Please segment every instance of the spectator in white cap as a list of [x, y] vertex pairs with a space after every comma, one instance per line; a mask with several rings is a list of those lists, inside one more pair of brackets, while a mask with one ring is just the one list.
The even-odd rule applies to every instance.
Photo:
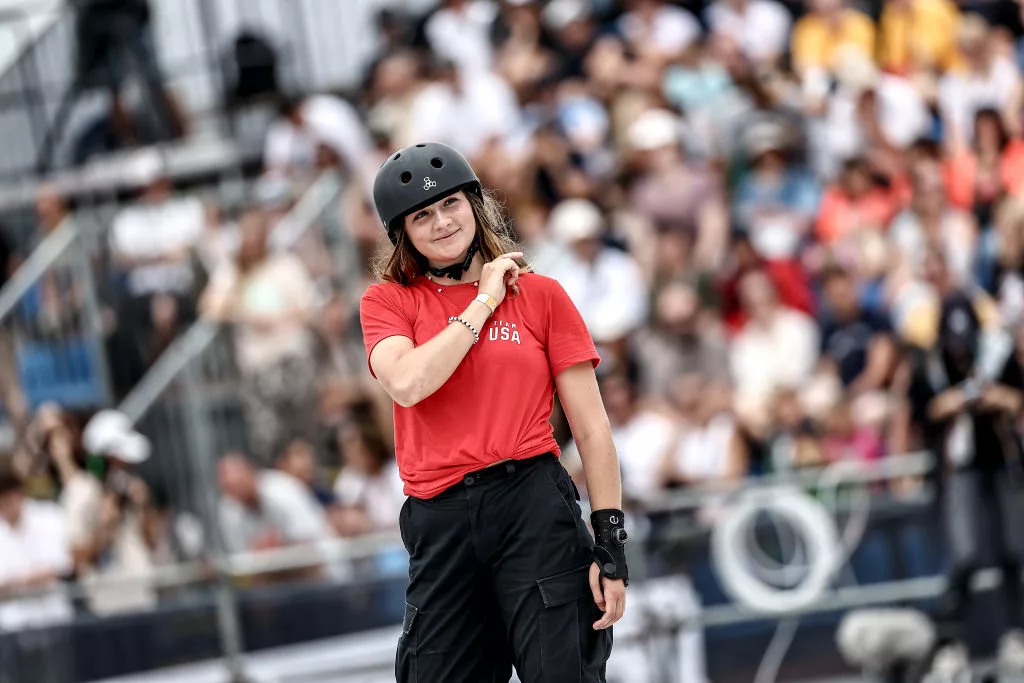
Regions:
[[632, 210], [655, 225], [691, 231], [694, 235], [696, 258], [703, 266], [713, 268], [721, 262], [727, 242], [727, 213], [720, 183], [704, 169], [688, 165], [682, 153], [682, 120], [667, 109], [650, 109], [639, 116], [627, 129], [627, 142], [634, 155], [639, 174], [630, 191], [629, 202]]
[[83, 446], [90, 456], [101, 461], [99, 478], [82, 471], [65, 485], [62, 501], [69, 526], [69, 538], [77, 573], [86, 586], [88, 606], [98, 615], [152, 608], [156, 603], [156, 593], [150, 587], [138, 582], [110, 587], [109, 579], [131, 579], [147, 575], [152, 569], [152, 558], [142, 532], [142, 520], [150, 503], [149, 488], [133, 471], [133, 467], [149, 460], [151, 449], [148, 439], [136, 431], [130, 419], [116, 410], [102, 410], [87, 423], [82, 435]]
[[549, 217], [549, 230], [554, 240], [566, 248], [564, 257], [552, 265], [550, 276], [558, 280], [576, 305], [596, 342], [609, 343], [621, 340], [645, 322], [647, 310], [647, 287], [640, 268], [632, 256], [622, 250], [602, 244], [602, 239], [606, 225], [600, 210], [587, 199], [568, 199], [556, 205]]
[[617, 28], [633, 49], [641, 58], [657, 64], [663, 64], [677, 57], [701, 35], [701, 27], [696, 18], [689, 12], [679, 7], [668, 4], [665, 0], [629, 0], [626, 4], [628, 11], [619, 18]]
[[115, 410], [103, 410], [96, 414], [87, 424], [83, 433], [83, 444], [89, 453], [109, 457], [112, 463], [119, 463], [122, 467], [140, 464], [149, 458], [151, 447], [147, 438], [135, 430], [131, 421], [125, 414]]

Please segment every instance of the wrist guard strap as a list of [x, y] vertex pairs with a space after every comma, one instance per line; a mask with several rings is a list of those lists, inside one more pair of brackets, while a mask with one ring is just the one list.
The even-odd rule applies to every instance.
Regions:
[[610, 509], [592, 511], [591, 520], [595, 536], [594, 559], [597, 563], [603, 576], [613, 579], [622, 579], [628, 586], [628, 571], [626, 562], [624, 545], [627, 539], [627, 534], [624, 528], [624, 513], [620, 510]]

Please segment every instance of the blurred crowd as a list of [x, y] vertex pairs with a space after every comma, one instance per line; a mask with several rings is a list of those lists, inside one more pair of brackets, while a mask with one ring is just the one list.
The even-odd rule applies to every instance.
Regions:
[[[537, 271], [558, 279], [580, 310], [602, 354], [599, 379], [619, 455], [628, 507], [641, 510], [675, 487], [735, 483], [750, 475], [909, 452], [930, 445], [910, 392], [918, 360], [936, 346], [950, 300], [967, 301], [975, 332], [1004, 330], [1024, 357], [1024, 178], [1022, 9], [1010, 0], [807, 0], [450, 0], [410, 3], [380, 1], [377, 52], [357, 89], [341, 93], [280, 93], [265, 143], [263, 169], [244, 205], [228, 206], [202, 194], [177, 192], [158, 154], [143, 153], [134, 161], [139, 197], [114, 215], [105, 238], [103, 318], [115, 394], [123, 398], [174, 339], [197, 319], [230, 323], [249, 449], [225, 453], [217, 465], [219, 534], [232, 552], [252, 551], [396, 528], [403, 497], [393, 457], [390, 402], [368, 373], [356, 312], [384, 237], [368, 188], [380, 163], [394, 149], [427, 139], [447, 143], [465, 154], [507, 209], [511, 229]], [[150, 457], [149, 438], [118, 413], [85, 414], [59, 400], [31, 411], [0, 342], [0, 375], [6, 412], [18, 424], [19, 446], [0, 488], [0, 590], [200, 558], [212, 541], [209, 529], [167, 503], [160, 487], [134, 471]], [[330, 213], [338, 234], [317, 229], [296, 235], [287, 216], [314, 179], [327, 170], [345, 179], [344, 192]], [[74, 284], [45, 277], [18, 311], [40, 334], [82, 311]], [[54, 187], [43, 187], [37, 205], [40, 240], [76, 218]], [[570, 431], [556, 406], [553, 422], [571, 471], [579, 471]], [[90, 609], [115, 610], [117, 598], [95, 594]], [[0, 629], [18, 627], [18, 618], [0, 606]], [[32, 524], [52, 525], [43, 549]]]

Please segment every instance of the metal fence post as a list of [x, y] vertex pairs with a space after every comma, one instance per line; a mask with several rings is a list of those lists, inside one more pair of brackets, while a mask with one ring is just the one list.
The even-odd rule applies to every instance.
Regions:
[[83, 231], [77, 230], [70, 249], [78, 279], [82, 287], [82, 310], [85, 317], [84, 324], [85, 332], [96, 342], [90, 345], [91, 360], [99, 373], [106, 406], [113, 402], [112, 380], [107, 356], [101, 309], [95, 279], [90, 260], [90, 255]]
[[199, 490], [199, 504], [208, 537], [212, 542], [212, 555], [217, 573], [216, 606], [217, 622], [224, 660], [229, 672], [231, 683], [246, 683], [250, 680], [245, 673], [243, 660], [244, 648], [237, 608], [237, 601], [229, 571], [229, 558], [219, 523], [217, 481], [214, 464], [216, 455], [211, 437], [211, 423], [209, 409], [196, 374], [202, 362], [202, 353], [190, 360], [182, 369], [182, 403], [185, 409], [190, 459], [196, 475], [195, 480]]

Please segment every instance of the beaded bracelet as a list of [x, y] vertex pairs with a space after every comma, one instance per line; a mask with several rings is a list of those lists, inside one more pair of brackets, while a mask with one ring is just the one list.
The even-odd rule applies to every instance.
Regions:
[[479, 341], [479, 335], [475, 327], [471, 324], [465, 320], [458, 316], [452, 316], [447, 319], [449, 324], [454, 321], [460, 322], [468, 328], [474, 335], [474, 345]]

